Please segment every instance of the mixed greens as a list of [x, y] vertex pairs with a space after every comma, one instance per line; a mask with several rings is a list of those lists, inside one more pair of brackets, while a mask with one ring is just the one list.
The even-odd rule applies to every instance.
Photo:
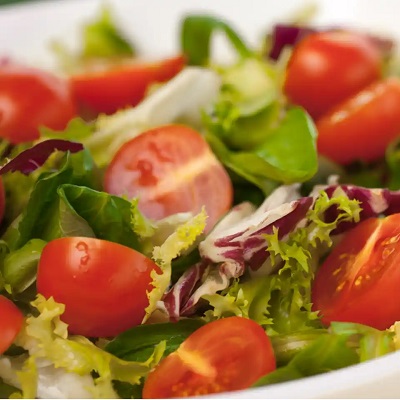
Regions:
[[[138, 105], [91, 118], [81, 115], [71, 120], [63, 131], [41, 126], [39, 140], [18, 144], [2, 139], [0, 174], [5, 188], [6, 208], [1, 227], [0, 252], [0, 291], [24, 312], [24, 326], [9, 349], [0, 358], [0, 397], [47, 398], [141, 398], [143, 385], [149, 373], [198, 329], [219, 319], [236, 316], [253, 320], [263, 328], [271, 340], [278, 368], [255, 381], [254, 386], [263, 386], [327, 372], [375, 358], [399, 350], [399, 323], [380, 329], [356, 322], [334, 321], [328, 325], [321, 320], [321, 312], [313, 307], [313, 283], [320, 266], [346, 233], [367, 219], [400, 213], [400, 155], [397, 136], [380, 159], [340, 165], [317, 152], [318, 130], [315, 121], [303, 107], [290, 103], [283, 89], [287, 64], [294, 46], [316, 29], [301, 25], [278, 25], [257, 49], [251, 49], [226, 21], [210, 15], [188, 15], [181, 22], [181, 49], [188, 66], [167, 82], [155, 84]], [[37, 270], [43, 249], [51, 241], [67, 237], [97, 238], [129, 247], [152, 259], [159, 268], [151, 273], [152, 284], [142, 323], [112, 337], [89, 337], [69, 333], [67, 324], [61, 320], [66, 306], [38, 293], [36, 285]], [[208, 210], [204, 208], [195, 213], [179, 213], [157, 220], [144, 216], [138, 199], [106, 193], [103, 184], [105, 170], [123, 145], [152, 128], [177, 123], [189, 126], [201, 133], [215, 156], [228, 173], [233, 185], [233, 206], [209, 232], [206, 228]], [[118, 63], [136, 54], [134, 48], [115, 26], [109, 10], [103, 9], [99, 19], [84, 26], [80, 54], [72, 54], [59, 43], [52, 43], [63, 71], [69, 73], [81, 71], [95, 61]], [[215, 32], [223, 33], [237, 53], [237, 60], [231, 65], [215, 64], [210, 54]], [[379, 40], [385, 74], [393, 74], [394, 50], [392, 41]]]

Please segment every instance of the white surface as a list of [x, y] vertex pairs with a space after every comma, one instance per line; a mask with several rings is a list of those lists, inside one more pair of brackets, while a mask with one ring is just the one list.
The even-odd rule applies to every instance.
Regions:
[[[282, 21], [293, 11], [305, 4], [300, 0], [136, 0], [109, 0], [124, 29], [133, 39], [141, 53], [154, 57], [171, 54], [179, 47], [178, 23], [181, 16], [190, 11], [209, 11], [217, 14], [234, 23], [249, 43], [259, 42], [268, 25], [278, 20]], [[34, 60], [34, 63], [46, 64], [51, 61], [47, 49], [50, 38], [62, 39], [73, 45], [75, 35], [80, 22], [95, 15], [100, 2], [96, 0], [53, 0], [24, 5], [10, 6], [0, 8], [0, 55], [9, 55], [24, 60]], [[222, 398], [355, 398], [400, 398], [400, 352], [376, 360], [353, 367], [298, 381], [218, 396]], [[388, 33], [400, 39], [400, 0], [321, 0], [318, 20], [319, 24], [350, 25], [372, 29], [376, 32]]]

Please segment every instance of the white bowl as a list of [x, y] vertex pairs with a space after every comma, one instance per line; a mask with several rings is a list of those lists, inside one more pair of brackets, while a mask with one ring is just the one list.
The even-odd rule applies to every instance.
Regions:
[[[108, 0], [124, 30], [131, 36], [140, 52], [152, 57], [160, 57], [173, 53], [179, 46], [178, 31], [180, 17], [187, 12], [206, 11], [219, 15], [232, 22], [250, 44], [258, 42], [271, 23], [286, 20], [290, 13], [303, 6], [304, 2], [300, 0], [255, 0], [249, 1], [221, 0]], [[61, 39], [74, 46], [79, 23], [95, 15], [101, 2], [97, 0], [54, 0], [0, 7], [0, 55], [6, 54], [21, 60], [43, 65], [51, 66], [52, 59], [49, 55], [48, 46], [50, 39]], [[209, 396], [215, 398], [350, 398], [400, 398], [400, 351], [375, 360], [340, 370], [296, 381], [215, 396]], [[319, 6], [316, 24], [345, 25], [371, 29], [376, 32], [385, 33], [400, 40], [400, 1], [396, 0], [373, 1], [369, 0], [322, 0], [314, 2]], [[222, 46], [218, 50], [218, 54], [229, 54]]]

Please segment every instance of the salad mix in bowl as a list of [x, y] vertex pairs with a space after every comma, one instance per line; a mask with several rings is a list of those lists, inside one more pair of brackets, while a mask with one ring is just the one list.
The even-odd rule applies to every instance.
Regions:
[[[400, 278], [397, 262], [400, 258], [400, 83], [394, 44], [390, 39], [342, 27], [315, 28], [301, 20], [274, 26], [257, 48], [252, 48], [225, 20], [206, 14], [185, 15], [180, 24], [180, 52], [164, 60], [142, 61], [129, 41], [117, 27], [109, 9], [103, 8], [98, 17], [82, 27], [81, 48], [73, 53], [61, 42], [52, 43], [59, 70], [51, 72], [22, 64], [4, 55], [0, 62], [0, 216], [0, 397], [51, 398], [163, 398], [205, 395], [285, 382], [342, 368], [397, 351], [399, 344], [400, 303], [395, 300]], [[211, 55], [215, 33], [224, 35], [236, 55], [229, 63], [216, 62]]]

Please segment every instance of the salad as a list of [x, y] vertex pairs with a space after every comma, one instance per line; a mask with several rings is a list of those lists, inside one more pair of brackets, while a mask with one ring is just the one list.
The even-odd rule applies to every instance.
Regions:
[[[193, 14], [181, 18], [179, 52], [166, 59], [144, 61], [114, 20], [112, 10], [105, 7], [82, 27], [80, 48], [73, 52], [62, 42], [50, 43], [58, 63], [56, 72], [24, 65], [4, 54], [0, 60], [0, 396], [4, 398], [170, 398], [208, 395], [295, 380], [351, 366], [400, 349], [400, 303], [395, 301], [400, 279], [398, 270], [400, 230], [400, 74], [393, 40], [345, 27], [314, 28], [308, 18], [274, 26], [254, 48], [225, 20], [213, 15]], [[217, 63], [211, 55], [215, 33], [223, 34], [235, 52], [235, 60]]]

